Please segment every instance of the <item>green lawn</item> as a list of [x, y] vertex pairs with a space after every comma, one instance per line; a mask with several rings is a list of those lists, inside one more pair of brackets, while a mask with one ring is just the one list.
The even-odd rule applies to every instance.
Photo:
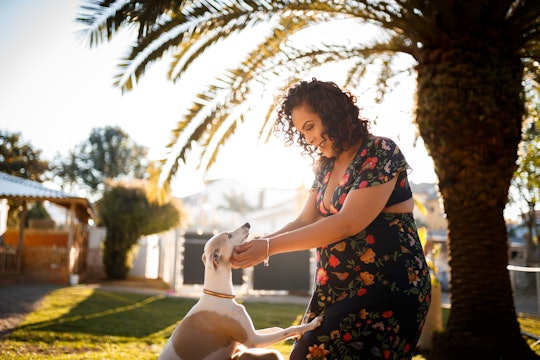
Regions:
[[[95, 289], [83, 286], [73, 286], [55, 290], [45, 297], [40, 308], [30, 314], [18, 328], [0, 344], [1, 359], [84, 359], [156, 359], [170, 334], [176, 325], [196, 301], [160, 295], [155, 296], [125, 292], [117, 292]], [[257, 328], [277, 326], [284, 327], [299, 322], [305, 306], [294, 304], [249, 303], [245, 305]], [[519, 318], [524, 330], [536, 334], [540, 334], [540, 318]], [[292, 342], [286, 341], [274, 346], [287, 358]], [[540, 355], [540, 345], [534, 348]], [[414, 360], [425, 359], [419, 355]]]

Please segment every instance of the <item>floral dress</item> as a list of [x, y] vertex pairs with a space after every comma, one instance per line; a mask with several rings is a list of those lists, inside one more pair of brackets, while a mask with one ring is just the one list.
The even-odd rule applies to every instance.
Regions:
[[[304, 319], [306, 323], [320, 314], [325, 315], [321, 327], [307, 333], [295, 343], [290, 359], [332, 360], [363, 359], [411, 359], [421, 331], [430, 303], [431, 284], [428, 270], [412, 213], [388, 213], [382, 212], [367, 228], [355, 235], [317, 249], [317, 265], [315, 289]], [[407, 178], [408, 165], [396, 144], [390, 139], [369, 135], [363, 142], [355, 157], [344, 174], [333, 195], [331, 209], [326, 209], [322, 200], [333, 166], [331, 162], [317, 177], [313, 188], [318, 191], [317, 206], [322, 215], [331, 216], [339, 212], [349, 191], [385, 183], [398, 175], [397, 182], [386, 207], [409, 199], [412, 195]]]

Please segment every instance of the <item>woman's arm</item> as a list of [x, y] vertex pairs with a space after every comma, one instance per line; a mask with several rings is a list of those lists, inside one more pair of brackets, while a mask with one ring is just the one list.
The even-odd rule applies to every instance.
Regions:
[[[231, 259], [233, 268], [241, 268], [255, 265], [266, 258], [267, 243], [266, 240], [253, 240], [236, 247]], [[317, 200], [316, 202], [317, 191], [310, 190], [304, 204], [303, 208], [297, 218], [276, 231], [266, 236], [265, 238], [270, 238], [299, 229], [315, 222], [322, 218], [322, 216], [317, 210]], [[259, 243], [263, 244], [264, 251], [263, 258], [255, 263], [248, 259], [251, 259], [251, 255], [256, 249], [252, 248]]]
[[[270, 237], [269, 250], [269, 256], [281, 253], [311, 249], [327, 245], [358, 233], [367, 227], [382, 211], [389, 198], [397, 180], [397, 175], [393, 179], [383, 184], [350, 191], [339, 213], [308, 224], [302, 227], [275, 235]], [[266, 258], [267, 244], [265, 240], [254, 240], [239, 247], [233, 256], [234, 267], [245, 267], [257, 265]]]

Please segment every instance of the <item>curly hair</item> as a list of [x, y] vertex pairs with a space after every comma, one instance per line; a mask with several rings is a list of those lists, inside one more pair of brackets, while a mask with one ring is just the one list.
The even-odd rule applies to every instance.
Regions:
[[324, 82], [312, 77], [311, 81], [302, 81], [289, 89], [286, 95], [282, 98], [273, 130], [283, 132], [286, 145], [296, 144], [303, 148], [303, 153], [309, 155], [315, 160], [321, 157], [316, 147], [307, 143], [306, 139], [294, 126], [292, 120], [292, 110], [300, 106], [306, 105], [321, 118], [323, 124], [326, 129], [328, 138], [332, 140], [334, 149], [339, 155], [369, 134], [369, 121], [360, 115], [360, 110], [356, 104], [356, 97], [346, 90], [341, 90], [334, 82]]

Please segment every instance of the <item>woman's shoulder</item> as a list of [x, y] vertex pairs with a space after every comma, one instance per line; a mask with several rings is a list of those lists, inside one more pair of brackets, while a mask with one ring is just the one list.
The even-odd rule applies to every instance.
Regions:
[[371, 148], [374, 150], [382, 150], [391, 151], [393, 152], [398, 149], [398, 147], [395, 141], [387, 137], [374, 135], [369, 135], [366, 140], [366, 146], [367, 148]]

